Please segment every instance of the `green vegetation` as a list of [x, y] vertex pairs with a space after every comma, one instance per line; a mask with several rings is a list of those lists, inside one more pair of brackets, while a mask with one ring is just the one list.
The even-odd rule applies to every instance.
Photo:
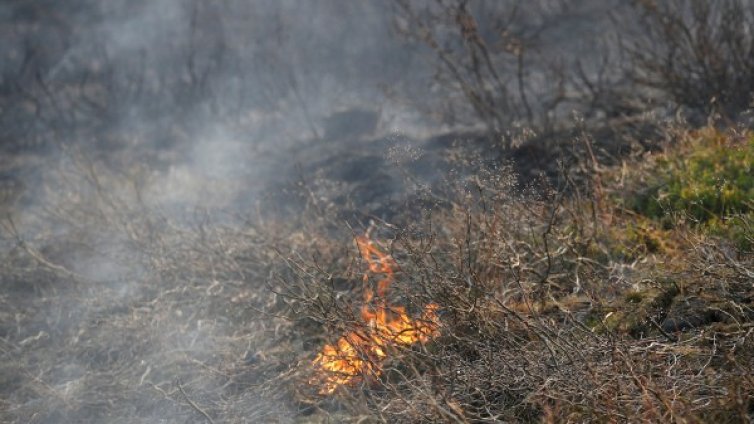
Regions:
[[682, 213], [695, 221], [702, 223], [726, 218], [733, 214], [746, 213], [752, 210], [754, 195], [754, 135], [749, 134], [735, 138], [726, 134], [712, 130], [704, 130], [696, 137], [690, 136], [692, 140], [683, 142], [682, 146], [665, 153], [656, 162], [656, 181], [650, 192], [642, 198], [636, 206], [638, 211], [649, 217], [662, 217], [669, 213]]
[[699, 131], [686, 134], [680, 142], [657, 157], [650, 172], [648, 188], [640, 188], [639, 193], [628, 202], [630, 207], [641, 214], [659, 221], [666, 229], [682, 223], [699, 226], [709, 234], [731, 240], [741, 247], [749, 249], [751, 245], [745, 228], [752, 217], [754, 193], [754, 133], [736, 134], [707, 128]]

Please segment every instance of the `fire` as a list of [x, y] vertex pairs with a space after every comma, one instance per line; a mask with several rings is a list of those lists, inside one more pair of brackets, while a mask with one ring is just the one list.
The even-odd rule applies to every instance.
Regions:
[[[310, 384], [321, 385], [320, 394], [332, 394], [338, 387], [359, 381], [364, 376], [378, 377], [381, 373], [381, 363], [387, 358], [391, 346], [407, 346], [417, 343], [425, 343], [438, 334], [439, 319], [436, 304], [427, 304], [420, 319], [411, 319], [404, 307], [388, 305], [386, 294], [394, 278], [395, 263], [391, 256], [385, 253], [372, 241], [366, 236], [356, 238], [357, 247], [369, 267], [362, 278], [365, 284], [364, 295], [364, 305], [361, 311], [361, 317], [365, 324], [364, 328], [344, 334], [334, 345], [326, 344], [312, 363], [324, 372], [323, 378], [311, 378]], [[369, 285], [370, 275], [377, 275], [376, 292]]]

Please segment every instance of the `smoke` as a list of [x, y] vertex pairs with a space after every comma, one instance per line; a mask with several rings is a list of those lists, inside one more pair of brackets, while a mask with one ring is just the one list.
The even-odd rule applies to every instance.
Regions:
[[[2, 199], [4, 213], [0, 310], [0, 420], [10, 422], [155, 422], [202, 421], [198, 405], [212, 416], [239, 423], [273, 417], [292, 417], [299, 406], [271, 378], [301, 358], [300, 341], [279, 338], [277, 331], [289, 323], [255, 312], [280, 300], [264, 288], [272, 273], [271, 256], [258, 246], [279, 236], [271, 224], [259, 227], [255, 213], [289, 207], [292, 197], [281, 188], [303, 178], [323, 203], [353, 194], [359, 206], [376, 211], [402, 187], [389, 163], [412, 163], [433, 182], [443, 159], [439, 153], [422, 154], [426, 136], [454, 127], [442, 118], [417, 111], [416, 104], [429, 104], [446, 95], [433, 81], [436, 70], [429, 51], [394, 34], [392, 5], [386, 2], [263, 0], [254, 1], [144, 0], [5, 1], [0, 7], [0, 131], [4, 187], [19, 187]], [[541, 16], [554, 11], [527, 9], [534, 25], [547, 25]], [[317, 181], [322, 174], [338, 184]]]
[[[291, 416], [296, 406], [271, 384], [270, 372], [279, 362], [257, 360], [287, 345], [269, 332], [288, 323], [252, 312], [273, 300], [263, 286], [270, 265], [247, 224], [270, 182], [291, 180], [295, 166], [285, 160], [303, 145], [326, 142], [328, 115], [361, 106], [377, 117], [382, 104], [380, 84], [392, 84], [406, 69], [404, 48], [390, 40], [387, 9], [379, 3], [264, 1], [129, 1], [16, 2], [0, 5], [3, 46], [2, 75], [2, 136], [7, 187], [23, 187], [21, 195], [2, 199], [10, 214], [3, 227], [3, 263], [0, 330], [3, 364], [0, 368], [1, 416], [4, 422], [167, 422], [202, 419], [189, 402], [204, 406], [212, 416], [232, 421]], [[290, 346], [285, 349], [294, 354], [302, 349]]]

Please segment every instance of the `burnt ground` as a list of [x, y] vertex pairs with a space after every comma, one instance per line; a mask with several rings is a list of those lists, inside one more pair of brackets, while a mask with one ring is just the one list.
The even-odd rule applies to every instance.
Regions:
[[[326, 398], [313, 401], [304, 371], [325, 339], [324, 323], [296, 316], [295, 306], [312, 300], [355, 299], [360, 278], [316, 279], [304, 263], [325, 274], [350, 260], [349, 240], [374, 222], [401, 227], [434, 212], [445, 213], [451, 196], [476, 195], [478, 174], [489, 180], [516, 175], [504, 188], [537, 196], [549, 186], [562, 187], [562, 169], [568, 169], [575, 184], [589, 184], [588, 170], [616, 164], [640, 151], [651, 150], [659, 134], [652, 119], [593, 118], [586, 142], [579, 128], [517, 137], [511, 149], [472, 130], [408, 135], [388, 129], [383, 121], [393, 103], [378, 97], [377, 78], [390, 74], [388, 85], [408, 73], [406, 98], [395, 101], [443, 105], [448, 98], [432, 86], [433, 65], [421, 65], [415, 50], [382, 46], [383, 17], [369, 15], [366, 2], [338, 16], [342, 3], [330, 2], [317, 13], [295, 14], [290, 4], [277, 11], [294, 19], [290, 22], [262, 9], [229, 14], [227, 32], [216, 31], [224, 9], [184, 7], [180, 1], [98, 9], [76, 0], [69, 11], [41, 5], [0, 7], [6, 34], [25, 36], [8, 41], [9, 79], [3, 74], [0, 186], [0, 421], [13, 423], [120, 422], [322, 422], [358, 420], [379, 406], [379, 395], [346, 403]], [[706, 327], [744, 323], [724, 342], [731, 352], [749, 346], [748, 320], [707, 294], [672, 293], [664, 289], [643, 295], [634, 314], [642, 322], [626, 319], [627, 332], [643, 339], [625, 349], [644, 365], [642, 342], [661, 355], [674, 352], [645, 318], [654, 318], [663, 332], [696, 334], [717, 353], [716, 332], [703, 334]], [[537, 55], [545, 61], [557, 53], [568, 59], [588, 57], [612, 23], [606, 16], [618, 2], [539, 2], [523, 16], [542, 37]], [[508, 390], [522, 369], [539, 370], [549, 382], [548, 345], [522, 351], [511, 348], [504, 336], [480, 343], [515, 356], [520, 367], [492, 382], [490, 370], [501, 371], [498, 362], [486, 366], [464, 346], [448, 342], [447, 370], [460, 365], [489, 385], [499, 407], [522, 397], [519, 386]], [[706, 376], [682, 370], [667, 388], [699, 383], [700, 399], [707, 395]], [[580, 368], [572, 375], [567, 367], [558, 378], [582, 392]], [[304, 281], [301, 298], [285, 297], [288, 281]], [[743, 283], [735, 291], [735, 301], [748, 306], [753, 299]], [[610, 312], [596, 307], [575, 312], [591, 320]], [[476, 380], [446, 385], [475, 394]], [[222, 41], [238, 62], [214, 55]], [[605, 346], [594, 344], [588, 354], [605, 358]], [[382, 26], [362, 25], [361, 18], [372, 16]], [[693, 363], [720, 365], [698, 354]], [[546, 77], [534, 70], [533, 90]], [[191, 12], [206, 18], [196, 30]], [[313, 38], [311, 28], [335, 30]], [[314, 283], [329, 285], [322, 293], [309, 289]], [[357, 54], [340, 56], [342, 44]], [[540, 416], [527, 405], [522, 416]], [[647, 400], [634, 392], [628, 403]], [[552, 321], [565, 320], [569, 314], [554, 314]], [[566, 256], [579, 249], [569, 247], [559, 252]], [[616, 379], [619, 390], [632, 381]], [[599, 165], [587, 153], [591, 145]], [[468, 326], [464, 336], [480, 329]], [[247, 25], [251, 15], [260, 25]]]
[[[6, 187], [9, 194], [2, 234], [2, 294], [0, 298], [0, 419], [9, 422], [246, 422], [307, 422], [340, 417], [342, 405], [335, 402], [315, 404], [301, 394], [301, 371], [311, 359], [312, 350], [324, 342], [319, 323], [275, 314], [286, 309], [285, 282], [289, 280], [292, 265], [282, 260], [316, 248], [320, 236], [345, 241], [374, 222], [400, 227], [432, 211], [443, 211], [452, 193], [475, 193], [475, 176], [517, 175], [509, 189], [519, 191], [560, 184], [562, 167], [573, 169], [575, 179], [591, 162], [578, 131], [548, 138], [549, 145], [536, 137], [508, 150], [473, 132], [440, 135], [421, 140], [397, 135], [377, 136], [370, 130], [357, 134], [355, 130], [346, 136], [300, 144], [281, 155], [255, 156], [260, 167], [250, 171], [239, 165], [208, 173], [194, 163], [183, 168], [158, 164], [125, 171], [73, 153], [58, 162], [49, 162], [41, 155], [5, 156], [5, 163], [18, 175], [41, 163], [48, 166], [35, 187], [24, 188], [9, 178]], [[669, 301], [637, 311], [656, 320], [665, 333], [684, 332], [728, 322], [719, 300], [673, 293]], [[652, 126], [615, 126], [591, 132], [590, 144], [603, 167], [651, 146], [633, 142], [652, 132]], [[273, 169], [294, 177], [262, 182], [253, 177]], [[354, 281], [346, 280], [333, 286], [339, 296], [350, 296]], [[627, 329], [640, 338], [656, 329], [643, 322]], [[171, 160], [181, 153], [165, 151]]]
[[[62, 160], [50, 161], [45, 152], [4, 155], [4, 165], [15, 176], [7, 178], [2, 246], [2, 294], [0, 298], [0, 391], [0, 419], [9, 422], [157, 422], [163, 419], [204, 422], [200, 408], [221, 421], [291, 420], [303, 409], [286, 388], [285, 370], [293, 372], [306, 353], [286, 329], [290, 322], [258, 312], [277, 300], [269, 290], [272, 252], [265, 243], [275, 242], [274, 225], [248, 224], [256, 211], [284, 211], [290, 217], [312, 205], [338, 211], [337, 225], [365, 226], [370, 220], [406, 219], [407, 204], [418, 212], [443, 206], [443, 193], [457, 188], [459, 177], [502, 164], [500, 150], [478, 134], [447, 134], [420, 141], [394, 135], [376, 137], [353, 130], [326, 142], [316, 140], [283, 154], [254, 161], [264, 167], [282, 169], [281, 175], [297, 175], [289, 180], [261, 184], [242, 170], [202, 178], [202, 169], [182, 173], [180, 168], [160, 165], [161, 156], [173, 161], [177, 153], [162, 149], [134, 176], [116, 165], [130, 161], [117, 155], [150, 156], [146, 151], [113, 152], [106, 165], [95, 156], [64, 155]], [[514, 165], [522, 169], [538, 160], [544, 166], [554, 163], [541, 157], [539, 150], [526, 147], [513, 152]], [[231, 204], [237, 212], [254, 203], [256, 209], [227, 216], [214, 214]], [[191, 194], [204, 193], [206, 198], [181, 198], [180, 186], [191, 184]], [[18, 180], [28, 173], [37, 179], [20, 187]], [[261, 202], [248, 202], [249, 193], [260, 193]], [[210, 208], [187, 207], [194, 202]], [[41, 165], [46, 172], [34, 172]]]
[[[325, 143], [319, 140], [279, 156], [258, 157], [245, 165], [224, 167], [222, 173], [208, 173], [194, 162], [176, 167], [180, 144], [154, 151], [143, 148], [105, 153], [47, 150], [5, 154], [4, 208], [0, 310], [0, 421], [51, 423], [76, 422], [204, 422], [206, 413], [218, 422], [290, 421], [309, 408], [291, 396], [298, 381], [287, 378], [309, 357], [299, 338], [288, 329], [292, 322], [262, 312], [280, 301], [270, 289], [275, 273], [285, 272], [275, 267], [275, 248], [286, 249], [285, 234], [296, 233], [297, 218], [272, 220], [268, 211], [285, 210], [289, 217], [307, 208], [311, 196], [340, 210], [345, 223], [364, 223], [371, 218], [391, 219], [391, 211], [419, 191], [442, 190], [443, 176], [455, 166], [448, 158], [473, 146], [483, 146], [479, 138], [445, 136], [425, 142], [396, 137], [355, 136], [356, 130]], [[283, 175], [299, 175], [279, 182], [258, 181], [271, 167]], [[137, 168], [123, 167], [135, 157], [149, 158]], [[249, 157], [242, 145], [234, 152]], [[260, 222], [256, 212], [268, 217]], [[258, 201], [247, 200], [258, 193]]]

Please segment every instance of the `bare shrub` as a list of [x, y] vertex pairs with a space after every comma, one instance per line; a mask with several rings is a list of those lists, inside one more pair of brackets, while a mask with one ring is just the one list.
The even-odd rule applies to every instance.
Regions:
[[[566, 99], [564, 71], [554, 64], [534, 71], [529, 58], [535, 55], [536, 30], [516, 26], [516, 20], [521, 19], [521, 2], [484, 2], [470, 3], [464, 0], [415, 2], [396, 0], [396, 28], [400, 35], [429, 47], [438, 61], [437, 81], [443, 86], [450, 88], [449, 93], [460, 93], [475, 117], [485, 125], [494, 138], [502, 138], [509, 144], [513, 127], [524, 127], [530, 128], [551, 127], [550, 114]], [[458, 120], [465, 108], [452, 111], [453, 120]], [[537, 83], [546, 87], [532, 90], [532, 81], [538, 78]]]
[[632, 68], [628, 71], [634, 82], [660, 95], [660, 100], [669, 100], [677, 105], [707, 114], [715, 112], [727, 117], [735, 117], [750, 106], [754, 92], [754, 11], [751, 2], [740, 0], [705, 1], [701, 0], [677, 0], [647, 1], [642, 0], [633, 2], [635, 11], [633, 24], [637, 24], [637, 28], [624, 38], [624, 47], [632, 59]]
[[[272, 417], [294, 417], [296, 405], [286, 390], [284, 369], [301, 353], [290, 333], [290, 321], [272, 315], [281, 310], [273, 290], [264, 290], [266, 280], [275, 274], [276, 249], [294, 248], [307, 240], [278, 223], [216, 213], [199, 207], [156, 204], [165, 194], [145, 170], [119, 171], [82, 155], [71, 153], [69, 159], [53, 169], [36, 199], [19, 218], [3, 218], [0, 234], [0, 270], [4, 292], [0, 296], [0, 421], [7, 422], [115, 422], [153, 421], [170, 417], [188, 422], [259, 421]], [[222, 187], [210, 186], [212, 192], [222, 191]]]
[[[372, 237], [388, 250], [399, 267], [390, 294], [392, 301], [418, 314], [424, 304], [437, 303], [441, 323], [439, 335], [422, 344], [392, 347], [389, 361], [380, 362], [381, 372], [364, 375], [357, 384], [343, 384], [332, 397], [316, 395], [318, 384], [325, 381], [321, 370], [303, 362], [299, 379], [306, 381], [297, 395], [326, 414], [340, 417], [336, 404], [346, 408], [354, 419], [370, 417], [380, 422], [551, 422], [684, 420], [691, 422], [747, 420], [754, 381], [744, 375], [752, 366], [751, 305], [743, 283], [753, 265], [750, 259], [725, 259], [725, 249], [706, 252], [700, 244], [687, 244], [677, 267], [661, 265], [670, 256], [654, 259], [646, 250], [640, 262], [614, 253], [615, 232], [635, 219], [612, 205], [603, 180], [596, 178], [597, 164], [586, 161], [580, 175], [563, 172], [564, 186], [535, 193], [517, 189], [504, 170], [479, 174], [457, 184], [450, 208], [433, 211], [425, 220], [401, 229], [388, 225], [372, 231]], [[300, 254], [295, 256], [294, 272], [285, 276], [288, 294], [283, 293], [298, 317], [326, 330], [327, 338], [311, 338], [314, 351], [340, 337], [346, 330], [370, 327], [358, 315], [364, 265], [354, 253], [327, 251], [327, 256], [313, 261]], [[727, 317], [711, 327], [678, 333], [659, 324], [665, 317], [688, 301], [687, 292], [706, 285], [720, 297], [712, 303]], [[699, 234], [685, 232], [689, 240], [703, 240]], [[576, 186], [575, 178], [589, 179], [589, 183]], [[680, 266], [686, 260], [697, 265]], [[667, 283], [679, 278], [685, 283]], [[640, 301], [643, 309], [631, 306]]]

